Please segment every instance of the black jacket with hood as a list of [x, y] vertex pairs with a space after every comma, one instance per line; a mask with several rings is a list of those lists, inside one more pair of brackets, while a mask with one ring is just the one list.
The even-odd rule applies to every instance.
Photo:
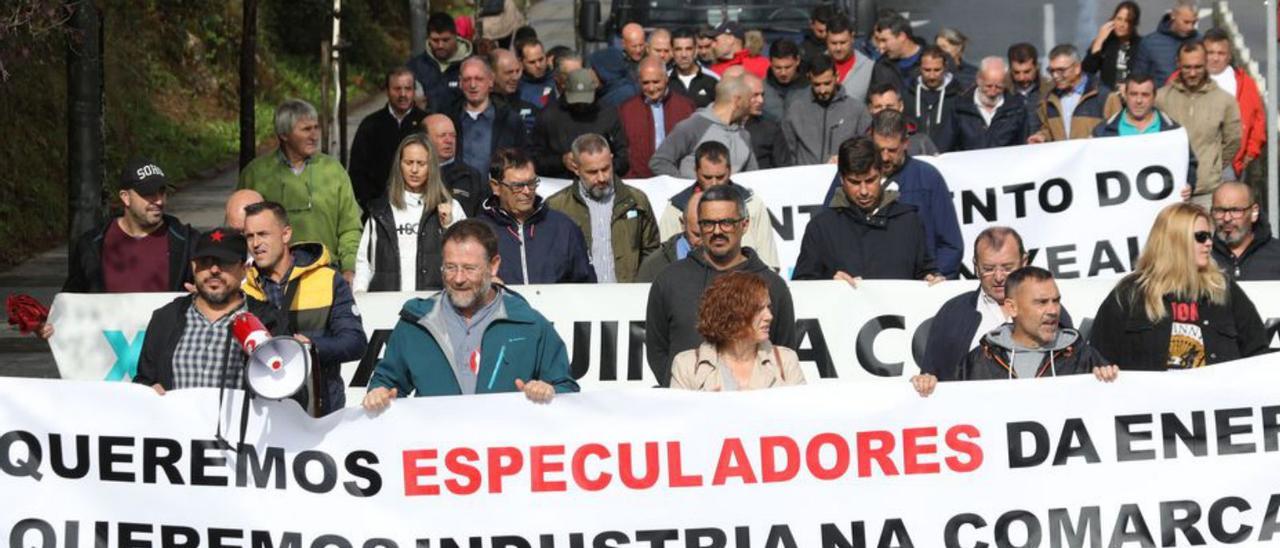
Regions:
[[664, 269], [650, 287], [646, 312], [645, 350], [649, 366], [661, 386], [666, 388], [670, 383], [671, 360], [680, 352], [696, 348], [703, 340], [697, 329], [699, 303], [706, 288], [720, 275], [735, 271], [754, 273], [764, 279], [769, 289], [773, 319], [770, 329], [770, 340], [772, 345], [793, 348], [796, 326], [792, 297], [785, 281], [767, 265], [757, 257], [753, 249], [745, 247], [741, 250], [747, 260], [727, 271], [719, 271], [706, 260], [702, 250], [694, 250], [684, 259], [677, 261]]
[[[111, 223], [117, 222], [118, 218], [112, 218], [105, 223], [83, 234], [77, 238], [69, 252], [69, 268], [62, 292], [89, 293], [101, 293], [106, 292], [102, 266], [102, 249], [107, 231]], [[169, 245], [169, 291], [178, 292], [185, 291], [184, 284], [193, 281], [191, 262], [195, 244], [199, 236], [199, 231], [168, 214], [163, 217]]]
[[1219, 239], [1214, 239], [1213, 256], [1226, 275], [1237, 281], [1255, 281], [1280, 280], [1280, 241], [1272, 237], [1269, 225], [1264, 219], [1253, 223], [1253, 240], [1239, 257], [1235, 256], [1227, 245]]
[[1014, 341], [1012, 336], [1013, 324], [1005, 324], [983, 336], [980, 345], [969, 353], [961, 370], [960, 380], [987, 380], [1020, 378], [1014, 365], [1018, 353], [1035, 353], [1040, 355], [1039, 365], [1036, 369], [1035, 378], [1092, 373], [1093, 368], [1106, 365], [1106, 360], [1074, 329], [1060, 328], [1052, 344], [1041, 348], [1026, 348]]
[[926, 275], [937, 272], [929, 243], [926, 238], [924, 226], [915, 207], [898, 202], [895, 193], [886, 195], [880, 207], [870, 214], [853, 205], [841, 204], [820, 212], [806, 227], [792, 280], [829, 280], [839, 271], [866, 279], [923, 279]]
[[928, 134], [940, 151], [944, 153], [954, 150], [954, 111], [957, 105], [964, 100], [961, 86], [952, 74], [947, 73], [942, 87], [936, 90], [927, 88], [918, 77], [909, 83], [903, 101], [907, 115], [917, 123], [922, 131]]

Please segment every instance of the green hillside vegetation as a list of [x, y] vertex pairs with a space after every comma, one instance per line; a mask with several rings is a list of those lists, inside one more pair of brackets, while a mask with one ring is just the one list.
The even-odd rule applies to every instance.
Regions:
[[[133, 155], [151, 156], [174, 182], [207, 175], [234, 165], [238, 154], [238, 71], [242, 3], [236, 0], [132, 0], [120, 2], [98, 2], [104, 20], [105, 118], [106, 154], [104, 204], [114, 204], [119, 169]], [[66, 26], [62, 0], [15, 0], [0, 7], [0, 127], [4, 144], [0, 149], [0, 242], [0, 269], [64, 241], [67, 222], [66, 187], [67, 171]], [[299, 97], [319, 105], [321, 76], [320, 45], [330, 35], [329, 0], [259, 1], [256, 130], [260, 147], [270, 143], [273, 106], [285, 98]], [[402, 0], [344, 0], [343, 33], [349, 43], [348, 104], [375, 93], [384, 70], [408, 58], [408, 3]]]

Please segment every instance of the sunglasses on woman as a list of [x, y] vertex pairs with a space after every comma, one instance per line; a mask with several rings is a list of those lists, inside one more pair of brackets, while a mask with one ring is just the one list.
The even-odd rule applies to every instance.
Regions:
[[1193, 233], [1194, 238], [1197, 243], [1202, 244], [1206, 243], [1210, 241], [1212, 237], [1212, 233], [1208, 231], [1198, 231]]

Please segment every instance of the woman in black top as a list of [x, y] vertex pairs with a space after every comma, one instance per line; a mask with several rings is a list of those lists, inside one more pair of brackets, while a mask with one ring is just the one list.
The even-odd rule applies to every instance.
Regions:
[[1109, 361], [1126, 370], [1148, 370], [1157, 371], [1194, 368], [1265, 353], [1268, 346], [1265, 329], [1255, 307], [1240, 287], [1224, 275], [1210, 256], [1213, 242], [1209, 215], [1198, 205], [1178, 202], [1163, 209], [1155, 221], [1134, 272], [1124, 278], [1102, 303], [1096, 315], [1090, 334], [1091, 344]]
[[[1117, 6], [1111, 19], [1101, 26], [1082, 64], [1082, 71], [1100, 79], [1102, 88], [1109, 92], [1117, 89], [1127, 76], [1141, 38], [1138, 31], [1141, 10], [1134, 1], [1124, 1]], [[1163, 86], [1165, 82], [1156, 82], [1156, 88]]]

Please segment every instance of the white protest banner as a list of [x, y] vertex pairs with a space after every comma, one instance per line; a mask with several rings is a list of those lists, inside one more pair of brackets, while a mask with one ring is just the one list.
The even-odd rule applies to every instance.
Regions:
[[1061, 279], [1084, 277], [1116, 277], [1131, 271], [1157, 213], [1164, 207], [1179, 200], [1186, 178], [1189, 149], [1184, 129], [1136, 137], [1086, 139], [946, 154], [936, 158], [920, 157], [939, 168], [953, 193], [966, 249], [965, 265], [972, 265], [972, 243], [979, 232], [992, 225], [1010, 226], [1022, 234], [1033, 264], [1047, 268]]
[[[908, 375], [917, 371], [932, 317], [946, 300], [977, 287], [973, 281], [946, 282], [931, 287], [920, 281], [867, 281], [855, 290], [842, 282], [791, 282], [798, 338], [796, 346], [806, 378], [836, 378], [849, 381], [864, 381], [874, 377]], [[649, 286], [643, 284], [565, 285], [515, 287], [533, 306], [554, 323], [569, 352], [572, 369], [585, 391], [629, 384], [651, 386], [656, 382], [645, 360], [645, 310]], [[173, 294], [95, 295], [60, 294], [55, 301], [50, 318], [56, 329], [51, 346], [62, 377], [89, 380], [131, 378], [151, 311], [172, 299]], [[362, 361], [345, 364], [342, 373], [350, 386], [347, 399], [357, 402], [406, 300], [416, 295], [408, 293], [360, 293], [356, 297], [370, 345]], [[1059, 282], [1064, 306], [1078, 327], [1088, 334], [1092, 316], [1114, 284], [1108, 280], [1067, 280]], [[1245, 282], [1242, 286], [1268, 324], [1269, 338], [1273, 339], [1280, 323], [1280, 282]]]
[[[972, 241], [981, 230], [993, 225], [1011, 226], [1020, 232], [1035, 265], [1050, 269], [1059, 278], [1115, 277], [1131, 270], [1157, 212], [1166, 205], [1175, 202], [1186, 179], [1188, 150], [1184, 129], [1134, 137], [1077, 140], [917, 157], [938, 167], [951, 190], [962, 232], [968, 268]], [[769, 208], [776, 236], [783, 277], [790, 278], [808, 220], [820, 210], [836, 171], [835, 165], [810, 165], [733, 174], [733, 180], [755, 192]], [[664, 176], [651, 179], [625, 181], [646, 193], [658, 217], [671, 197], [693, 182]], [[546, 197], [570, 183], [566, 179], [545, 179], [538, 192]]]
[[222, 450], [213, 434], [219, 419], [237, 442], [240, 407], [235, 397], [219, 411], [217, 390], [179, 390], [160, 397], [144, 386], [21, 379], [0, 379], [0, 531], [13, 547], [54, 548], [89, 546], [360, 548], [584, 548], [588, 547], [803, 548], [893, 547], [1267, 545], [1280, 536], [1280, 396], [1280, 369], [1269, 356], [1182, 373], [1122, 373], [1117, 382], [1104, 385], [1088, 375], [1053, 379], [948, 383], [923, 400], [902, 379], [852, 385], [834, 383], [742, 393], [637, 390], [561, 395], [548, 405], [534, 405], [518, 394], [398, 400], [377, 417], [355, 407], [319, 420], [307, 418], [293, 402], [251, 402], [244, 446]]

